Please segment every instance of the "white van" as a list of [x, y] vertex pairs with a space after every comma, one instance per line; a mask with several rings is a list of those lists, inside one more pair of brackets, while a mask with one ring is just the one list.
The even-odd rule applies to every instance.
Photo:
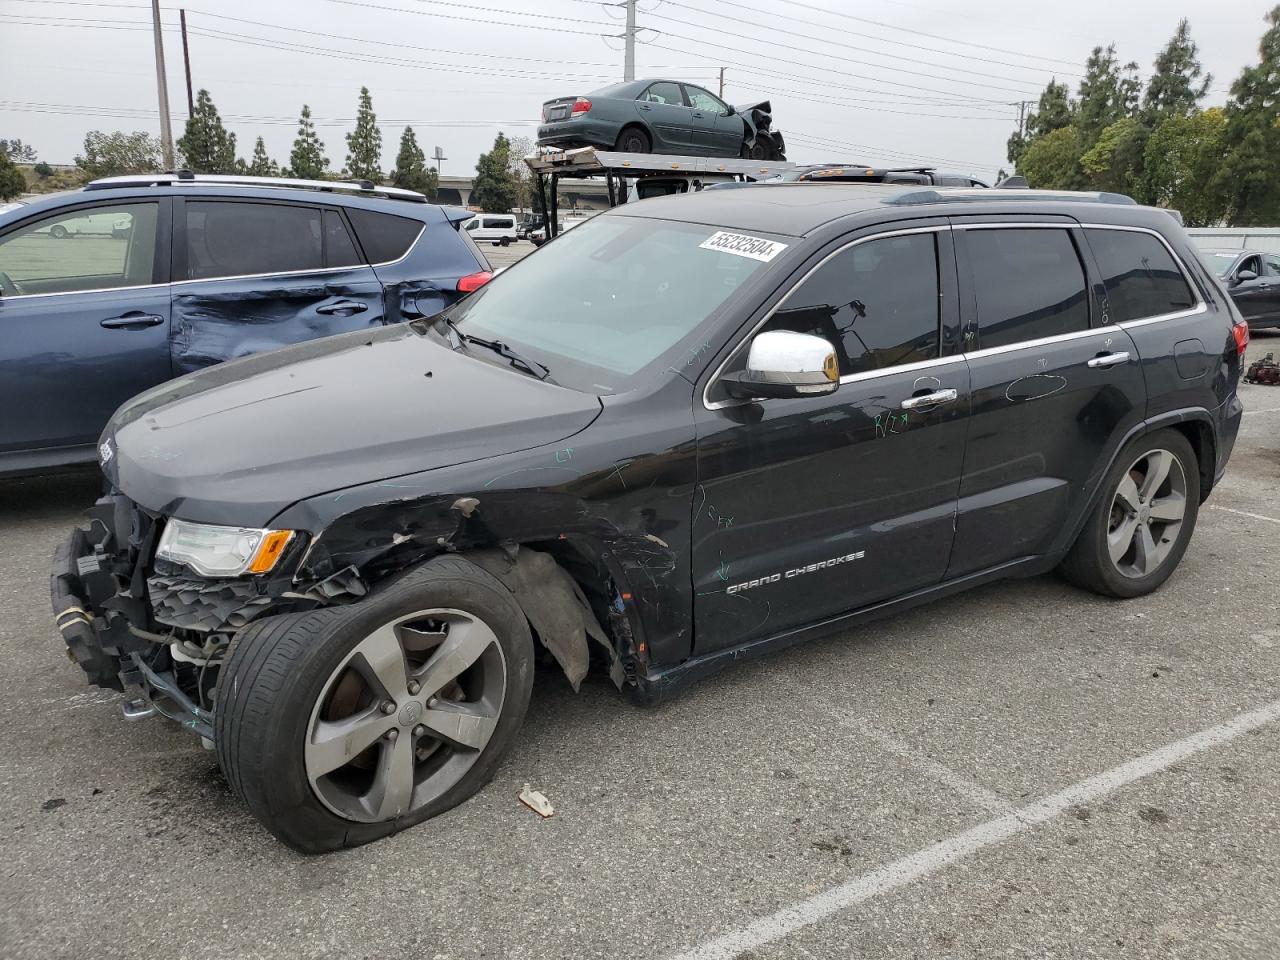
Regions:
[[518, 239], [517, 234], [516, 217], [512, 215], [480, 214], [465, 222], [464, 228], [475, 242], [489, 241], [496, 245], [507, 246]]

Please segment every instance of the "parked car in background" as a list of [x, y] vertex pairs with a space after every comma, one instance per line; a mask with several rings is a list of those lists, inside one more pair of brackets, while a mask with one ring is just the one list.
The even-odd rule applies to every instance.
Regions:
[[515, 215], [503, 214], [479, 214], [463, 223], [464, 232], [475, 242], [489, 242], [495, 245], [507, 246], [519, 239]]
[[785, 145], [781, 133], [772, 127], [771, 105], [767, 100], [735, 107], [701, 87], [675, 80], [643, 79], [611, 85], [580, 96], [561, 97], [544, 102], [537, 140], [539, 146], [562, 148], [590, 146], [627, 153], [652, 153], [681, 155], [745, 157], [762, 160], [785, 160]]
[[[272, 834], [303, 852], [331, 851], [376, 840], [440, 814], [477, 793], [515, 742], [530, 699], [537, 649], [547, 648], [576, 690], [595, 662], [620, 690], [648, 703], [741, 660], [996, 580], [1060, 571], [1075, 584], [1110, 598], [1144, 597], [1165, 584], [1191, 543], [1199, 508], [1226, 470], [1243, 414], [1236, 391], [1249, 332], [1172, 217], [1103, 195], [833, 184], [768, 186], [655, 198], [602, 212], [431, 321], [325, 339], [195, 375], [126, 404], [103, 432], [101, 460], [110, 489], [54, 557], [52, 607], [67, 647], [93, 684], [130, 691], [133, 716], [159, 711], [211, 744], [228, 783]], [[1201, 583], [1188, 578], [1166, 599], [1173, 611], [1194, 602]]]
[[300, 341], [435, 314], [488, 280], [491, 268], [474, 243], [456, 227], [472, 215], [463, 209], [429, 205], [420, 194], [349, 184], [229, 177], [193, 177], [189, 174], [125, 177], [97, 181], [82, 189], [0, 212], [0, 407], [11, 414], [0, 418], [0, 474], [36, 471], [93, 460], [98, 434], [114, 410], [130, 397], [182, 373]]
[[542, 214], [528, 213], [521, 219], [517, 225], [517, 238], [523, 240], [529, 239], [530, 232], [545, 225], [545, 218]]
[[1201, 257], [1221, 279], [1251, 329], [1280, 328], [1280, 255], [1261, 251], [1241, 249], [1202, 250]]

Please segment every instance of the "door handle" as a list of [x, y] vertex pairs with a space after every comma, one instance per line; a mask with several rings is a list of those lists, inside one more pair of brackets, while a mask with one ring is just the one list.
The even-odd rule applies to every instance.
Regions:
[[100, 320], [100, 326], [107, 329], [141, 329], [163, 324], [165, 320], [163, 316], [132, 311], [120, 316]]
[[958, 390], [951, 388], [935, 390], [924, 395], [910, 397], [900, 402], [900, 409], [911, 410], [955, 401], [958, 397]]
[[648, 111], [651, 109], [650, 105], [645, 103], [639, 104], [639, 109], [646, 111]]
[[1129, 352], [1112, 352], [1099, 355], [1087, 361], [1087, 366], [1091, 368], [1106, 368], [1128, 362], [1130, 358]]
[[331, 304], [323, 305], [317, 308], [316, 312], [325, 315], [338, 315], [347, 316], [365, 311], [369, 308], [365, 303], [347, 300], [343, 300]]
[[695, 118], [699, 119], [703, 118], [703, 113], [699, 112], [695, 112], [691, 115]]

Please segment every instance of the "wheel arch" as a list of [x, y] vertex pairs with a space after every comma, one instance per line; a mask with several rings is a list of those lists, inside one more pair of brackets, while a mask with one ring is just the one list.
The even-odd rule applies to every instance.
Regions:
[[614, 140], [615, 145], [628, 130], [635, 129], [640, 130], [649, 139], [651, 150], [656, 139], [653, 131], [646, 122], [640, 119], [633, 119], [626, 122], [619, 128]]

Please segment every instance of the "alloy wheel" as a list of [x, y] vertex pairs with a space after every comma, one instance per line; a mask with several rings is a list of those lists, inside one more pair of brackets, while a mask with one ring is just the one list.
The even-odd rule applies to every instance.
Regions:
[[1132, 579], [1139, 579], [1151, 575], [1164, 563], [1177, 541], [1187, 511], [1186, 480], [1183, 465], [1175, 455], [1167, 450], [1157, 448], [1140, 456], [1123, 476], [1112, 501], [1107, 532], [1107, 548], [1112, 563], [1121, 574]]
[[313, 709], [303, 750], [306, 774], [314, 792], [325, 806], [343, 819], [376, 823], [404, 816], [438, 798], [458, 782], [477, 761], [497, 727], [507, 690], [507, 664], [497, 637], [486, 623], [465, 611], [441, 608], [418, 611], [379, 627], [356, 645], [329, 676]]

